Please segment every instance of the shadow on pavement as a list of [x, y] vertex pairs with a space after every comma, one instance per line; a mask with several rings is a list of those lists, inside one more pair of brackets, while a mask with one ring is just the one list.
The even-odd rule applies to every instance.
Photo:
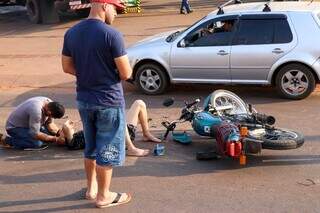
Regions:
[[[198, 174], [213, 173], [228, 170], [234, 170], [255, 167], [284, 166], [320, 164], [320, 155], [292, 154], [292, 150], [285, 151], [285, 150], [280, 151], [274, 150], [269, 151], [263, 150], [261, 155], [249, 155], [246, 166], [240, 166], [238, 159], [224, 158], [220, 160], [202, 161], [196, 160], [196, 152], [203, 151], [214, 150], [215, 146], [213, 139], [202, 138], [198, 137], [193, 137], [193, 143], [189, 145], [184, 145], [170, 141], [165, 143], [166, 149], [166, 155], [158, 157], [152, 156], [138, 158], [134, 157], [127, 157], [125, 166], [115, 168], [114, 177], [121, 177], [151, 176], [158, 177], [172, 177]], [[26, 152], [16, 156], [16, 151], [12, 152], [8, 150], [5, 154], [15, 156], [14, 158], [7, 157], [6, 161], [16, 161], [17, 164], [22, 161], [45, 160], [62, 160], [63, 165], [69, 165], [72, 169], [55, 172], [40, 173], [22, 176], [0, 175], [0, 184], [7, 184], [45, 183], [56, 182], [64, 182], [68, 176], [68, 181], [72, 181], [85, 180], [84, 169], [79, 167], [79, 161], [82, 157], [82, 151], [72, 151], [62, 150], [57, 148], [36, 152]], [[154, 143], [136, 142], [136, 146], [153, 149]], [[293, 152], [299, 154], [299, 148]]]
[[[131, 105], [135, 100], [140, 99], [144, 100], [149, 108], [163, 108], [162, 104], [163, 100], [169, 97], [175, 98], [175, 107], [183, 106], [184, 101], [191, 101], [197, 98], [201, 98], [202, 101], [212, 92], [218, 89], [223, 89], [231, 91], [235, 93], [249, 103], [256, 104], [264, 104], [273, 103], [290, 102], [294, 103], [298, 101], [294, 101], [281, 98], [276, 92], [275, 88], [259, 86], [234, 86], [202, 84], [184, 84], [174, 85], [164, 94], [151, 96], [142, 94], [136, 87], [129, 83], [124, 82], [124, 86], [125, 98], [127, 107]], [[38, 88], [28, 91], [17, 96], [4, 101], [0, 101], [0, 107], [9, 107], [16, 106], [28, 98], [36, 96], [46, 96], [62, 103], [68, 108], [76, 108], [75, 82], [71, 82], [69, 83], [65, 83]], [[302, 100], [303, 101], [312, 98], [312, 94], [309, 98]]]
[[[6, 211], [6, 213], [32, 213], [57, 212], [64, 212], [69, 210], [73, 211], [80, 210], [92, 209], [96, 209], [93, 204], [89, 203], [85, 203], [87, 204], [74, 205], [70, 206], [65, 206], [53, 208], [47, 208], [35, 210], [27, 210], [15, 211], [17, 210], [11, 211]], [[33, 201], [34, 200], [30, 200], [32, 204]], [[46, 201], [42, 202], [40, 203], [46, 203], [44, 202]], [[1, 206], [1, 202], [0, 204]]]
[[5, 149], [7, 148], [1, 149], [0, 147], [0, 152], [3, 157], [6, 157], [5, 161], [19, 162], [23, 161], [28, 161], [49, 160], [74, 160], [82, 158], [83, 156], [81, 151], [71, 151], [64, 147], [60, 147], [53, 145], [49, 144], [49, 148], [45, 150], [39, 151], [27, 151], [12, 149]]
[[27, 33], [45, 32], [54, 31], [58, 29], [65, 29], [65, 30], [69, 28], [68, 26], [65, 26], [65, 24], [73, 21], [80, 20], [75, 14], [62, 15], [61, 17], [61, 21], [57, 24], [32, 24], [29, 20], [27, 14], [27, 12], [22, 10], [18, 10], [20, 11], [13, 11], [9, 13], [1, 14], [0, 15], [0, 22], [1, 28], [0, 33], [0, 37], [7, 37], [16, 36], [23, 37]]
[[[84, 198], [85, 193], [86, 189], [84, 188], [79, 191], [71, 194], [60, 197], [47, 198], [31, 200], [11, 201], [6, 201], [4, 202], [0, 201], [0, 208], [12, 207], [24, 205], [29, 205], [44, 204], [58, 202], [74, 201], [78, 201]], [[23, 212], [51, 212], [62, 211], [80, 209], [86, 209], [93, 208], [93, 206], [90, 202], [85, 204], [76, 205], [70, 206], [66, 206], [62, 207], [36, 210], [29, 210], [31, 211], [26, 210], [20, 211]], [[13, 211], [16, 212], [21, 212], [19, 211]]]

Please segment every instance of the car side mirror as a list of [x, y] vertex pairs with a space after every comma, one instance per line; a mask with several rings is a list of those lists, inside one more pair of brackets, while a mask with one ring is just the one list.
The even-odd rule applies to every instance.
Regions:
[[179, 43], [179, 47], [185, 48], [186, 47], [186, 43], [185, 39], [182, 39]]

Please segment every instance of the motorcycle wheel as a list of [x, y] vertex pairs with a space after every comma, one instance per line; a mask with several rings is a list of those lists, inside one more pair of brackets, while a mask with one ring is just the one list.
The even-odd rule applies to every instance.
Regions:
[[[249, 135], [248, 139], [252, 138], [258, 140], [263, 141], [262, 144], [262, 149], [283, 150], [294, 149], [298, 148], [303, 145], [304, 141], [304, 136], [300, 133], [291, 130], [279, 128], [275, 128], [268, 130], [260, 129], [251, 131], [249, 131]], [[255, 134], [255, 131], [261, 132], [256, 134]]]
[[[215, 90], [211, 95], [211, 105], [216, 108], [217, 113], [221, 116], [225, 114], [231, 115], [240, 114], [248, 114], [249, 112], [247, 107], [245, 103], [240, 97], [233, 93], [229, 91], [225, 90]], [[224, 107], [232, 105], [232, 109], [223, 109], [223, 108]], [[222, 108], [221, 110], [218, 108]]]

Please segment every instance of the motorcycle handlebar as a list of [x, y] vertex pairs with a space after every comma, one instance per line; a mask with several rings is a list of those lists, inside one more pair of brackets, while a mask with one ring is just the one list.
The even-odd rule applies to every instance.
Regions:
[[193, 102], [188, 104], [187, 102], [186, 104], [186, 108], [189, 108], [196, 104], [200, 102], [200, 99], [199, 98], [197, 99]]

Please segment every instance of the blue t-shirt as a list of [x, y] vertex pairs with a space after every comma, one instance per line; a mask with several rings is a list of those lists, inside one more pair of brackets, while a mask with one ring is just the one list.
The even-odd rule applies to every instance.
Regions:
[[126, 55], [123, 39], [122, 35], [119, 32], [98, 19], [86, 19], [69, 29], [65, 34], [62, 54], [66, 56], [72, 57], [76, 69], [77, 89], [77, 100], [88, 103], [104, 106], [119, 106], [124, 107], [124, 101], [123, 90], [114, 59], [121, 56]]

